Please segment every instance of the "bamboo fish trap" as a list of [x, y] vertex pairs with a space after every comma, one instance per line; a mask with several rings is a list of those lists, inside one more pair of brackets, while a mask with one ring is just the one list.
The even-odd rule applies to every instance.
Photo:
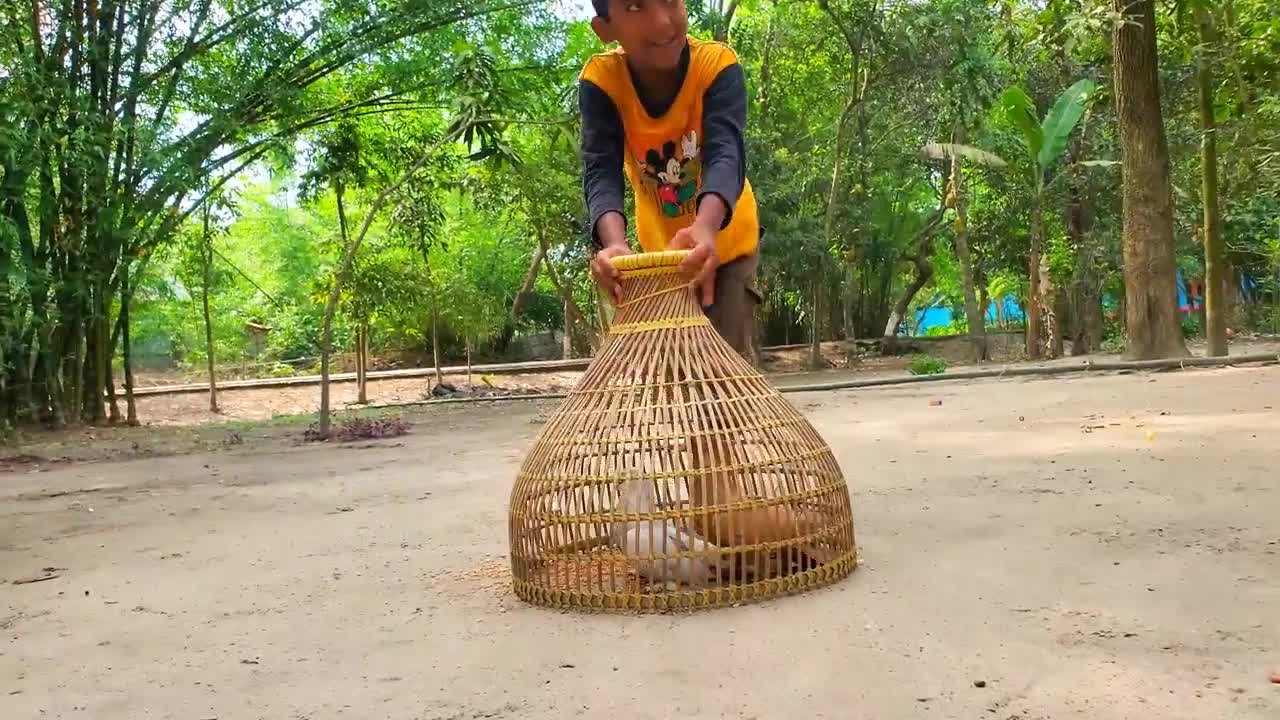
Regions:
[[580, 381], [546, 423], [520, 469], [511, 495], [509, 525], [514, 590], [519, 597], [538, 606], [657, 610], [722, 606], [820, 587], [847, 576], [857, 564], [848, 488], [830, 449], [805, 418], [714, 330], [678, 269], [685, 251], [634, 254], [613, 260], [622, 275], [623, 296], [603, 347]]

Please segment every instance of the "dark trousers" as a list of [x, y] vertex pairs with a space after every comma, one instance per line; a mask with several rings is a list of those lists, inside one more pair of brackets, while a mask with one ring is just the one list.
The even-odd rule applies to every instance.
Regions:
[[751, 360], [751, 349], [754, 336], [755, 312], [762, 299], [755, 284], [760, 259], [756, 252], [723, 264], [717, 269], [713, 304], [704, 310], [719, 334], [744, 358]]

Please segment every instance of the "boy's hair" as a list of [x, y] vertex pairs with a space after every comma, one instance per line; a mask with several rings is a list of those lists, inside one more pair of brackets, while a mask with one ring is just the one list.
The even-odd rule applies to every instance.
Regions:
[[592, 5], [597, 16], [607, 20], [609, 17], [609, 0], [592, 0]]

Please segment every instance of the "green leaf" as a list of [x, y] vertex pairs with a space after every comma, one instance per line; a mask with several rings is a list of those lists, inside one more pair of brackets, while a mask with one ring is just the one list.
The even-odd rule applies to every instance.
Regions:
[[958, 157], [982, 165], [1001, 168], [1007, 166], [1007, 162], [994, 153], [972, 146], [952, 143], [933, 143], [925, 145], [922, 149], [922, 154], [931, 159], [945, 159], [949, 160]]
[[1047, 169], [1058, 159], [1068, 146], [1071, 134], [1085, 112], [1088, 96], [1097, 88], [1097, 84], [1087, 78], [1078, 81], [1059, 96], [1045, 118], [1042, 127], [1043, 144], [1037, 155], [1039, 166], [1042, 171]]
[[1024, 143], [1027, 147], [1032, 158], [1037, 160], [1041, 154], [1044, 141], [1042, 128], [1037, 120], [1034, 103], [1022, 88], [1015, 86], [1007, 89], [1001, 97], [1000, 105], [1004, 112], [1007, 119], [1015, 125], [1022, 132]]

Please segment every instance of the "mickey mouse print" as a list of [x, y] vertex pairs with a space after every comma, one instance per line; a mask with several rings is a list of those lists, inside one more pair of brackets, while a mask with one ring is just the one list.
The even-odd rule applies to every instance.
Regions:
[[701, 159], [696, 130], [688, 130], [680, 139], [678, 151], [676, 143], [672, 141], [665, 142], [660, 150], [650, 148], [638, 162], [642, 172], [644, 189], [656, 200], [664, 216], [675, 218], [695, 212], [695, 201], [701, 177]]

